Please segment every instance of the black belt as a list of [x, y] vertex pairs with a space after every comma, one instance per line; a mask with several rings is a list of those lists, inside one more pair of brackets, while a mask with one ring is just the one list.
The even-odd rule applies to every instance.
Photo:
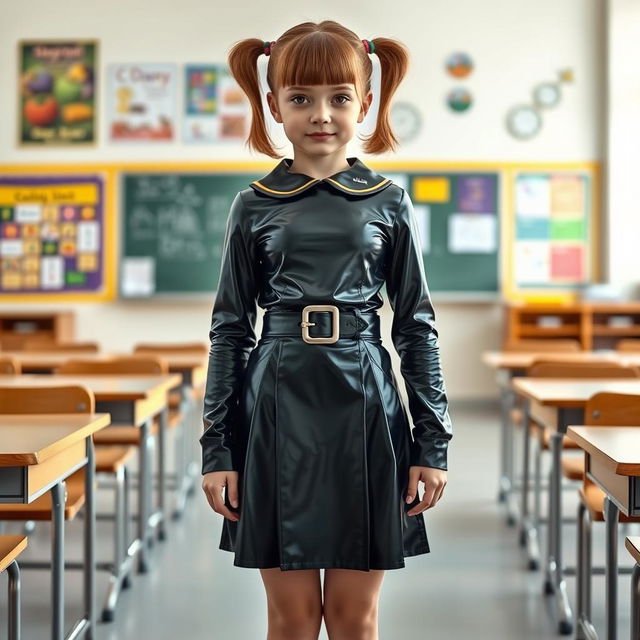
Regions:
[[377, 312], [362, 312], [357, 309], [351, 310], [342, 310], [334, 305], [309, 305], [298, 311], [267, 311], [263, 316], [262, 337], [273, 336], [283, 336], [298, 337], [311, 344], [316, 343], [330, 344], [342, 338], [350, 338], [357, 339], [361, 337], [380, 338], [380, 317]]

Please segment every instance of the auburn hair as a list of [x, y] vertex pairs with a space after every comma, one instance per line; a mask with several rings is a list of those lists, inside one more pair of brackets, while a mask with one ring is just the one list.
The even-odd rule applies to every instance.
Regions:
[[[280, 88], [293, 85], [354, 84], [360, 103], [371, 89], [372, 62], [362, 40], [352, 31], [332, 20], [325, 20], [319, 23], [305, 22], [294, 26], [281, 35], [271, 47], [267, 70], [267, 85], [276, 96]], [[389, 115], [392, 97], [407, 71], [409, 63], [409, 51], [401, 42], [387, 38], [374, 38], [373, 42], [381, 67], [381, 81], [377, 119], [373, 133], [360, 139], [364, 141], [363, 152], [370, 154], [379, 154], [396, 149], [398, 142], [390, 126]], [[284, 157], [275, 151], [274, 144], [267, 132], [258, 72], [258, 58], [265, 53], [263, 39], [249, 38], [234, 43], [228, 54], [230, 72], [249, 99], [252, 111], [251, 128], [246, 144], [252, 149], [277, 159]]]

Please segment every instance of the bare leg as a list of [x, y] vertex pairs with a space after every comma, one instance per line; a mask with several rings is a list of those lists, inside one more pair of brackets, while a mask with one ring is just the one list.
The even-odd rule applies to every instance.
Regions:
[[368, 572], [344, 569], [325, 569], [323, 613], [327, 630], [330, 640], [378, 640], [378, 601], [385, 570], [372, 570]]
[[268, 633], [267, 640], [317, 640], [320, 631], [322, 620], [322, 595], [319, 569], [283, 571], [279, 568], [260, 569], [267, 597], [268, 617]]

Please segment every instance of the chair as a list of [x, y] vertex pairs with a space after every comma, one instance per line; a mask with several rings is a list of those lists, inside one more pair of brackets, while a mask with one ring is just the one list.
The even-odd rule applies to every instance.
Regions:
[[8, 356], [4, 356], [0, 355], [0, 375], [15, 375], [21, 373], [21, 367], [19, 361], [14, 358]]
[[[95, 447], [95, 472], [114, 475], [116, 480], [114, 554], [112, 563], [98, 563], [97, 568], [112, 572], [103, 612], [103, 621], [113, 620], [113, 613], [119, 590], [128, 586], [132, 559], [127, 550], [129, 522], [127, 463], [134, 453], [133, 447], [102, 448]], [[44, 387], [2, 387], [0, 382], [0, 406], [5, 414], [45, 413], [92, 413], [96, 410], [94, 396], [85, 388], [77, 385]], [[47, 492], [29, 504], [0, 504], [0, 520], [25, 521], [46, 521], [52, 519], [51, 494]], [[85, 471], [84, 467], [65, 478], [66, 492], [64, 514], [65, 520], [73, 520], [85, 502]], [[26, 568], [32, 568], [27, 564], [22, 564]], [[97, 432], [92, 438], [95, 443]]]
[[631, 584], [631, 638], [635, 639], [640, 638], [640, 537], [627, 537], [625, 540], [625, 545], [635, 562]]
[[578, 340], [570, 339], [521, 339], [523, 340], [509, 341], [505, 342], [502, 347], [502, 351], [519, 352], [577, 352], [582, 351], [581, 345]]
[[[179, 431], [180, 437], [174, 439], [174, 446], [176, 465], [176, 473], [167, 474], [167, 479], [171, 478], [175, 481], [176, 505], [173, 515], [174, 519], [180, 517], [184, 510], [187, 498], [193, 492], [195, 485], [195, 479], [199, 474], [199, 467], [193, 460], [189, 445], [192, 441], [187, 440], [189, 433], [188, 424], [200, 425], [196, 417], [196, 406], [202, 399], [203, 391], [185, 387], [183, 384], [180, 390], [169, 392], [169, 424], [181, 421], [183, 428]], [[206, 343], [194, 342], [190, 343], [139, 343], [134, 346], [133, 351], [135, 355], [144, 355], [169, 356], [175, 354], [193, 355], [197, 357], [206, 358], [209, 352], [209, 347]]]
[[[576, 612], [578, 624], [590, 626], [591, 612], [591, 577], [593, 573], [591, 552], [592, 530], [592, 522], [604, 522], [604, 501], [606, 494], [585, 475], [579, 494], [577, 539], [577, 584], [576, 588], [577, 598]], [[597, 426], [623, 426], [636, 427], [640, 426], [640, 396], [636, 395], [605, 392], [595, 393], [588, 401], [585, 410], [585, 424]], [[626, 523], [640, 523], [640, 518], [627, 516], [620, 511], [619, 522]], [[624, 569], [618, 568], [619, 573], [627, 573]]]
[[83, 353], [99, 353], [99, 345], [95, 342], [54, 342], [49, 340], [33, 338], [24, 341], [22, 347], [23, 351], [54, 352], [63, 351]]
[[[157, 356], [147, 356], [123, 355], [90, 360], [74, 359], [69, 360], [56, 369], [56, 373], [60, 375], [166, 375], [168, 371], [168, 363]], [[141, 432], [137, 425], [124, 425], [114, 424], [94, 434], [94, 441], [97, 445], [146, 447], [151, 458], [151, 449], [154, 443], [152, 436], [158, 435], [160, 427], [158, 416], [154, 416], [149, 432], [149, 437], [146, 443], [141, 443]], [[164, 452], [158, 446], [158, 466], [160, 475], [164, 476]], [[180, 421], [174, 416], [168, 415], [167, 430], [172, 431]], [[164, 488], [158, 486], [158, 502], [162, 505]], [[164, 539], [164, 532], [161, 526], [158, 530], [158, 538]], [[156, 527], [162, 523], [154, 519], [149, 526]], [[136, 478], [138, 474], [129, 474]]]
[[28, 543], [26, 536], [16, 535], [2, 535], [0, 538], [0, 573], [7, 571], [8, 577], [8, 605], [7, 628], [7, 636], [8, 640], [20, 640], [21, 636], [21, 605], [20, 601], [21, 593], [21, 588], [20, 573], [17, 558], [26, 548]]

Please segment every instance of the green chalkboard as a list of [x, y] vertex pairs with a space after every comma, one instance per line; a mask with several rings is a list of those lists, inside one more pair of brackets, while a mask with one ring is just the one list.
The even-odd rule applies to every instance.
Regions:
[[497, 172], [425, 172], [413, 171], [398, 175], [398, 182], [404, 179], [402, 186], [406, 188], [413, 202], [419, 227], [422, 233], [425, 269], [430, 290], [440, 292], [475, 293], [479, 292], [494, 293], [499, 289], [498, 262], [500, 237], [499, 220], [499, 176]]
[[158, 294], [179, 293], [209, 293], [215, 291], [218, 282], [225, 226], [232, 201], [238, 192], [248, 187], [251, 181], [258, 179], [265, 173], [129, 173], [122, 174], [121, 191], [122, 228], [121, 242], [119, 289], [121, 297], [141, 297]]
[[[228, 212], [235, 195], [265, 174], [261, 173], [178, 172], [126, 172], [121, 175], [121, 240], [119, 290], [122, 297], [141, 297], [160, 294], [207, 294], [215, 291], [219, 275], [223, 239]], [[406, 172], [380, 172], [407, 189], [412, 199], [423, 243], [426, 275], [431, 291], [458, 293], [498, 292], [499, 200], [499, 174], [495, 172]]]

